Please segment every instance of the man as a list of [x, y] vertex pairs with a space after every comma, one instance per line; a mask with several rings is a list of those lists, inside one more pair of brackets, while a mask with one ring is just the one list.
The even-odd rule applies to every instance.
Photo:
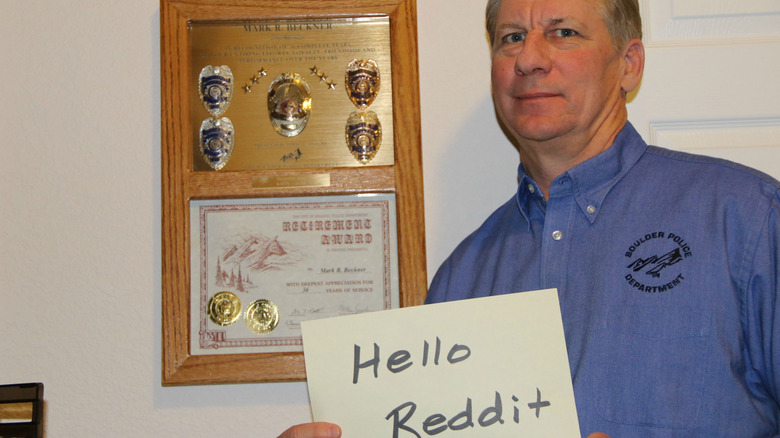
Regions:
[[[599, 431], [614, 437], [778, 437], [780, 372], [780, 315], [777, 298], [780, 245], [780, 184], [765, 175], [732, 163], [647, 146], [627, 121], [626, 95], [638, 86], [645, 65], [637, 0], [488, 0], [487, 21], [492, 50], [492, 81], [495, 107], [499, 117], [518, 145], [521, 159], [518, 194], [490, 216], [481, 227], [459, 245], [435, 276], [426, 302], [436, 302], [557, 287], [582, 434]], [[304, 434], [335, 426], [317, 423], [288, 431]]]

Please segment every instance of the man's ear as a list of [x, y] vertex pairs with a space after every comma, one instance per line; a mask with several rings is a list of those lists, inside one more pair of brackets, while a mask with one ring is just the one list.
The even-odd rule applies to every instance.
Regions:
[[621, 87], [624, 93], [628, 94], [636, 89], [639, 85], [641, 81], [644, 69], [645, 55], [644, 45], [640, 39], [634, 38], [627, 42], [622, 53], [625, 64], [625, 71], [621, 83]]

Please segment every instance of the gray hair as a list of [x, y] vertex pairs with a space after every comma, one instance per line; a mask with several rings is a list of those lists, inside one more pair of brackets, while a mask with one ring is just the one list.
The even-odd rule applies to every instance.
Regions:
[[[642, 26], [638, 0], [601, 0], [601, 5], [600, 12], [611, 36], [615, 47], [619, 50], [631, 39], [636, 38], [642, 39]], [[502, 0], [488, 0], [486, 8], [486, 27], [491, 48], [495, 41], [497, 22], [497, 14]]]

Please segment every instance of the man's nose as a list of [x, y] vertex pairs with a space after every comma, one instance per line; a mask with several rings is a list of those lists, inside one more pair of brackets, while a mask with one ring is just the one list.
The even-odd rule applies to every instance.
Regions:
[[535, 33], [528, 33], [521, 49], [517, 52], [515, 66], [516, 73], [520, 75], [528, 75], [549, 72], [550, 66], [550, 51], [549, 43], [543, 35]]

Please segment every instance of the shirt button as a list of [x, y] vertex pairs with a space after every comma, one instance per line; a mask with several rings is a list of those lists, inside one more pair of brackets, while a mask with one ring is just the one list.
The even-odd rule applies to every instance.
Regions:
[[528, 184], [527, 188], [528, 188], [529, 193], [533, 194], [535, 193], [535, 189], [533, 185], [532, 184]]
[[586, 210], [590, 214], [594, 214], [596, 211], [596, 207], [592, 205], [589, 205]]
[[552, 234], [552, 238], [556, 241], [560, 241], [562, 238], [563, 237], [563, 233], [560, 231], [554, 231]]

